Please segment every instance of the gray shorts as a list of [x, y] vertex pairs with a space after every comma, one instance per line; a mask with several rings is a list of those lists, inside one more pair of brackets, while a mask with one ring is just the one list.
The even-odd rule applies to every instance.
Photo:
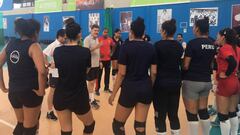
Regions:
[[182, 91], [182, 95], [184, 98], [189, 99], [197, 100], [201, 97], [207, 97], [209, 94], [209, 92], [212, 88], [212, 83], [210, 82], [202, 82], [192, 81], [184, 80], [183, 82]]

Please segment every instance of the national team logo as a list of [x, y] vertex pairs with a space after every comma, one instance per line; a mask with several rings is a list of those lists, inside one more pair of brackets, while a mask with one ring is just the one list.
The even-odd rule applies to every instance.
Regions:
[[0, 0], [0, 9], [3, 5], [3, 0]]
[[19, 52], [15, 50], [10, 54], [10, 61], [15, 64], [17, 64], [19, 62], [20, 56]]

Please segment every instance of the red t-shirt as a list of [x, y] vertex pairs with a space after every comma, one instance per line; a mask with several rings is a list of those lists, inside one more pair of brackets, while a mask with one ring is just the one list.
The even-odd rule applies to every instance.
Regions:
[[238, 46], [237, 49], [237, 53], [238, 53], [237, 55], [234, 49], [233, 49], [231, 45], [227, 44], [223, 45], [219, 50], [219, 52], [217, 56], [217, 61], [218, 67], [217, 74], [222, 73], [220, 72], [224, 72], [225, 73], [228, 67], [228, 62], [226, 60], [227, 57], [232, 56], [234, 57], [237, 63], [237, 67], [235, 68], [234, 73], [236, 73], [237, 72], [240, 59], [240, 49]]
[[111, 46], [115, 45], [115, 44], [112, 39], [112, 38], [109, 37], [105, 38], [102, 36], [98, 38], [100, 39], [99, 40], [100, 44], [102, 42], [103, 45], [100, 47], [100, 61], [107, 61], [111, 60]]

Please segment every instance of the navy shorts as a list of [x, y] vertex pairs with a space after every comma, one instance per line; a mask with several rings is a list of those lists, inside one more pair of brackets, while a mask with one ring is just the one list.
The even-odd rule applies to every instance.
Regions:
[[91, 68], [87, 75], [87, 81], [92, 81], [98, 78], [99, 71], [99, 67], [93, 67], [95, 68]]
[[153, 97], [153, 93], [151, 80], [149, 78], [145, 80], [135, 81], [124, 81], [121, 87], [121, 91], [118, 103], [123, 106], [127, 108], [132, 108], [138, 103], [147, 104], [151, 104]]
[[30, 90], [26, 91], [12, 92], [9, 92], [8, 97], [10, 102], [13, 107], [13, 108], [18, 109], [23, 108], [23, 106], [26, 107], [30, 108], [34, 108], [40, 106], [42, 103], [43, 99], [42, 95], [41, 97], [37, 95], [36, 94], [34, 91]]
[[70, 92], [69, 90], [63, 91], [64, 90], [59, 90], [56, 88], [53, 99], [53, 103], [55, 110], [60, 111], [66, 110], [66, 109], [71, 111], [78, 115], [82, 115], [85, 114], [90, 111], [89, 96], [88, 91], [86, 86], [82, 89], [81, 89], [74, 91]]

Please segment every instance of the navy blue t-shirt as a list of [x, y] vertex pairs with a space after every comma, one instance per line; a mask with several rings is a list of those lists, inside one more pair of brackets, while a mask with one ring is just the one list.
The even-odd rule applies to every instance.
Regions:
[[188, 70], [184, 72], [184, 80], [196, 81], [203, 82], [210, 82], [211, 80], [211, 75], [212, 71], [211, 64], [213, 62], [214, 56], [216, 53], [216, 48], [213, 41], [209, 38], [198, 38], [191, 40], [188, 44], [185, 53], [185, 57], [190, 57], [191, 59], [190, 65]]
[[156, 64], [156, 57], [154, 48], [152, 44], [142, 41], [129, 41], [129, 42], [122, 46], [120, 50], [120, 53], [118, 61], [119, 64], [126, 65], [126, 75], [124, 80], [127, 81], [137, 81], [147, 79], [149, 76], [148, 72], [150, 67], [152, 64]]
[[86, 74], [87, 68], [91, 68], [91, 54], [89, 49], [82, 47], [78, 45], [74, 46], [70, 46], [66, 45], [67, 46], [62, 46], [55, 49], [54, 54], [54, 60], [56, 68], [58, 68], [59, 76], [58, 82], [56, 87], [56, 91], [66, 92], [69, 93], [76, 92], [83, 89], [86, 85], [86, 78], [87, 72]]
[[157, 57], [157, 74], [156, 85], [165, 86], [179, 86], [181, 83], [181, 59], [183, 52], [183, 48], [178, 41], [174, 40], [161, 40], [157, 42], [156, 41], [155, 46]]

